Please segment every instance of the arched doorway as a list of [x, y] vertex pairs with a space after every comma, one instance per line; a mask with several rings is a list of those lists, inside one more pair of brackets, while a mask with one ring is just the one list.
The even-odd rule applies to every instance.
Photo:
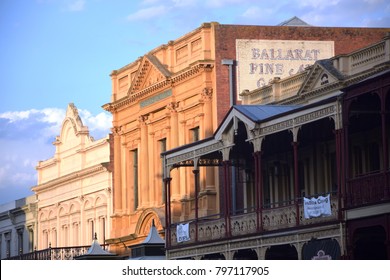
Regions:
[[360, 228], [355, 231], [353, 238], [353, 258], [359, 260], [383, 260], [388, 259], [387, 248], [385, 243], [386, 241], [386, 232], [384, 228], [379, 225], [361, 228]]

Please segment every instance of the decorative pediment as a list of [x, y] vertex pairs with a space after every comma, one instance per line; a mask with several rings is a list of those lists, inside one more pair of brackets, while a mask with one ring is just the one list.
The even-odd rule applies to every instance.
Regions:
[[129, 87], [128, 95], [138, 92], [153, 85], [157, 84], [160, 82], [165, 81], [172, 75], [166, 68], [154, 55], [148, 54], [143, 57], [136, 74], [133, 80], [130, 89]]
[[[77, 107], [73, 103], [69, 103], [67, 108], [66, 115], [62, 124], [60, 135], [56, 137], [56, 141], [53, 144], [57, 146], [61, 145], [69, 147], [73, 146], [77, 146], [81, 143], [88, 143], [93, 141], [93, 138], [89, 134], [88, 126], [84, 126], [82, 121], [79, 115]], [[87, 138], [83, 140], [79, 137], [81, 137]]]
[[331, 60], [320, 60], [315, 63], [311, 68], [308, 73], [299, 91], [299, 95], [315, 90], [328, 86], [328, 85], [336, 83], [340, 81], [344, 78], [342, 74], [334, 67]]

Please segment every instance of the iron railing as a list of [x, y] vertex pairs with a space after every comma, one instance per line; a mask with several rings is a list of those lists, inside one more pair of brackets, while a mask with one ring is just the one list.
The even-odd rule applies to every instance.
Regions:
[[[40, 250], [35, 250], [32, 252], [21, 254], [17, 256], [13, 256], [5, 258], [5, 260], [73, 260], [74, 258], [87, 253], [91, 245], [87, 246], [83, 246], [63, 247], [50, 247], [46, 249]], [[101, 245], [101, 247], [106, 250], [108, 248], [108, 244]]]

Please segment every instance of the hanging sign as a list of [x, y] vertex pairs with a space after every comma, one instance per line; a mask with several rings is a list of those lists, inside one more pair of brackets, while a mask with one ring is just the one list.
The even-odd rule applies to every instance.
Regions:
[[185, 224], [178, 224], [177, 227], [176, 231], [177, 237], [177, 241], [178, 243], [188, 241], [190, 240], [189, 231], [189, 224], [187, 223]]
[[328, 196], [320, 196], [317, 198], [311, 197], [313, 198], [304, 198], [304, 215], [305, 219], [307, 219], [319, 217], [330, 216], [331, 214], [330, 198], [330, 194], [326, 195]]

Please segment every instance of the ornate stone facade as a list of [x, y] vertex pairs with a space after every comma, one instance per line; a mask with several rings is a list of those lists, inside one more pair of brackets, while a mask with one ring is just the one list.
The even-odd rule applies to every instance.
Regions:
[[63, 122], [60, 134], [54, 143], [56, 150], [55, 155], [48, 160], [39, 162], [36, 168], [38, 172], [38, 184], [31, 189], [36, 193], [37, 203], [37, 221], [38, 225], [37, 240], [37, 250], [53, 247], [85, 246], [90, 244], [96, 234], [101, 243], [110, 237], [112, 205], [112, 167], [110, 146], [111, 136], [97, 140], [89, 136], [88, 128], [84, 126], [78, 114], [77, 108], [71, 103], [67, 109], [66, 116]]
[[[371, 258], [390, 259], [390, 247], [387, 242], [390, 238], [390, 229], [387, 222], [390, 217], [389, 155], [388, 118], [390, 83], [390, 40], [388, 36], [378, 43], [345, 56], [317, 62], [296, 77], [276, 81], [280, 86], [271, 85], [257, 90], [246, 92], [243, 101], [249, 104], [233, 106], [211, 138], [165, 152], [163, 156], [168, 194], [174, 179], [169, 177], [173, 169], [196, 169], [213, 162], [219, 167], [221, 203], [224, 207], [216, 214], [211, 216], [201, 215], [195, 200], [193, 219], [180, 220], [181, 224], [189, 224], [189, 238], [184, 242], [178, 238], [177, 223], [170, 214], [170, 204], [166, 209], [168, 222], [167, 255], [168, 259], [260, 259], [349, 258], [362, 259]], [[305, 197], [319, 197], [328, 193], [329, 214], [308, 218], [304, 212], [306, 206]], [[340, 66], [340, 58], [349, 61], [353, 57], [364, 57], [363, 63]], [[324, 251], [313, 251], [316, 246], [327, 246], [329, 255], [323, 255]], [[274, 97], [261, 100], [264, 104], [256, 104], [263, 92]], [[196, 191], [198, 180], [193, 176]], [[274, 99], [283, 95], [286, 99]], [[289, 87], [280, 87], [285, 82]], [[290, 88], [296, 88], [294, 95]]]
[[[169, 175], [172, 179], [168, 195], [165, 190], [163, 181], [168, 175], [162, 165], [160, 153], [212, 137], [228, 111], [231, 103], [239, 103], [241, 98], [237, 96], [237, 78], [233, 79], [241, 50], [236, 40], [272, 40], [285, 41], [287, 48], [289, 40], [297, 40], [303, 44], [307, 41], [316, 41], [316, 44], [331, 46], [329, 56], [355, 50], [359, 47], [380, 40], [389, 29], [371, 29], [335, 28], [284, 26], [252, 26], [224, 25], [215, 22], [207, 23], [177, 39], [155, 48], [135, 61], [111, 73], [112, 87], [111, 101], [102, 107], [113, 114], [113, 126], [116, 132], [114, 136], [114, 168], [113, 217], [110, 244], [123, 254], [127, 246], [141, 242], [145, 238], [144, 219], [148, 219], [146, 212], [158, 219], [161, 226], [157, 228], [163, 236], [165, 232], [166, 220], [176, 221], [196, 219], [198, 215], [212, 216], [222, 208], [221, 202], [220, 175], [216, 166], [221, 164], [222, 160], [211, 161], [198, 157], [197, 153], [203, 153], [203, 149], [219, 151], [220, 138], [211, 146], [193, 150], [189, 147], [182, 156], [183, 160], [175, 161], [176, 167], [194, 164], [193, 169], [187, 168], [173, 169]], [[222, 136], [226, 155], [222, 159], [228, 158], [234, 135], [226, 134]], [[305, 122], [322, 114], [335, 115], [333, 111], [324, 110], [319, 112], [309, 112], [305, 119], [295, 120]], [[170, 198], [170, 217], [165, 217], [165, 201], [167, 194]], [[206, 235], [211, 233], [213, 228], [205, 228], [203, 233], [193, 229], [198, 235]], [[293, 130], [297, 128], [295, 123], [280, 123]], [[284, 129], [271, 124], [265, 130]], [[222, 60], [230, 60], [234, 63], [227, 67]], [[290, 50], [285, 50], [286, 55], [294, 53]], [[297, 53], [298, 56], [303, 58], [303, 53]], [[241, 68], [240, 76], [246, 70]], [[252, 225], [249, 221], [247, 226], [251, 229]], [[345, 42], [347, 33], [350, 40]], [[210, 166], [198, 168], [207, 164]]]
[[34, 195], [28, 197], [0, 205], [0, 259], [3, 259], [13, 257], [32, 252], [36, 248], [37, 244], [38, 231], [37, 224], [37, 211], [36, 207], [37, 205], [36, 196]]

